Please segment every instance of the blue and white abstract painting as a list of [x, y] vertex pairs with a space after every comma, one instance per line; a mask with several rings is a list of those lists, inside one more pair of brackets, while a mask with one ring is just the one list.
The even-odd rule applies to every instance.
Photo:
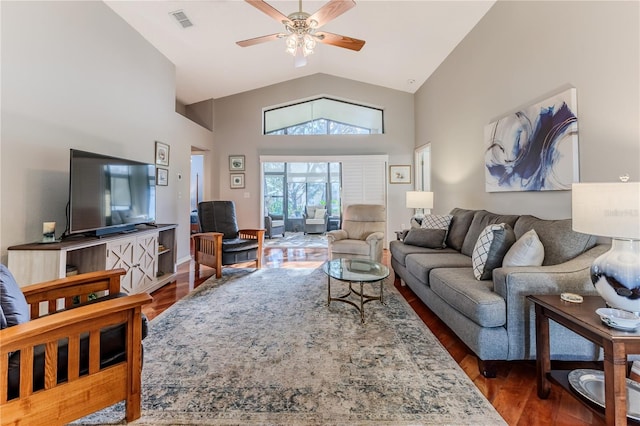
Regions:
[[578, 136], [578, 129], [576, 107], [577, 103], [576, 88], [571, 88], [557, 95], [494, 122], [485, 127], [485, 171], [487, 192], [570, 190], [571, 184], [579, 181]]

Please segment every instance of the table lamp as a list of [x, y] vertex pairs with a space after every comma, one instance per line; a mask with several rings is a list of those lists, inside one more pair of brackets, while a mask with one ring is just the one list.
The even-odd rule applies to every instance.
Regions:
[[591, 266], [591, 279], [597, 291], [609, 306], [636, 313], [640, 313], [640, 182], [620, 182], [616, 183], [580, 183], [572, 185], [572, 225], [574, 231], [612, 238], [611, 249], [596, 259]]
[[406, 207], [416, 209], [415, 213], [411, 219], [419, 219], [421, 220], [424, 216], [424, 209], [429, 209], [433, 208], [433, 192], [421, 191], [408, 191], [406, 194]]

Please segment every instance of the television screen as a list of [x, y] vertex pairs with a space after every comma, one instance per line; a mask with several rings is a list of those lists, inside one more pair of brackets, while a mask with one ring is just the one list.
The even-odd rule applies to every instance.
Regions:
[[69, 234], [94, 232], [99, 235], [132, 228], [137, 224], [155, 222], [155, 165], [71, 149], [70, 161]]

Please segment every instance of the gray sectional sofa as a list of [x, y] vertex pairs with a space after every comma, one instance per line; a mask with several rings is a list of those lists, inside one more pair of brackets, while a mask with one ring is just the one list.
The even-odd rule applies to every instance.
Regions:
[[[571, 229], [571, 220], [545, 220], [527, 215], [501, 215], [482, 210], [468, 210], [457, 208], [451, 212], [452, 218], [447, 231], [443, 248], [431, 248], [409, 244], [399, 240], [390, 242], [391, 265], [395, 273], [435, 314], [439, 316], [478, 357], [480, 372], [487, 377], [495, 377], [497, 363], [491, 361], [535, 359], [535, 316], [532, 304], [525, 297], [531, 294], [559, 294], [565, 292], [584, 294], [597, 294], [590, 278], [590, 266], [593, 260], [609, 248], [605, 245], [597, 245], [595, 237], [575, 232]], [[474, 274], [472, 266], [472, 252], [481, 233], [488, 225], [503, 223], [515, 233], [515, 241], [533, 228], [544, 248], [544, 258], [541, 266], [498, 267], [492, 271], [490, 279], [478, 280]], [[599, 347], [551, 321], [551, 358], [559, 360], [594, 360], [601, 357]]]

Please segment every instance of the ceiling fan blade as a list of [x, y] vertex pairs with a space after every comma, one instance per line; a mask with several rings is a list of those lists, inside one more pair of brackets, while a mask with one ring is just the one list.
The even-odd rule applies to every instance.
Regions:
[[318, 37], [318, 41], [322, 43], [344, 48], [356, 51], [360, 51], [364, 45], [366, 41], [331, 33], [326, 32], [322, 32], [317, 32], [316, 35], [320, 37]]
[[281, 23], [290, 21], [288, 17], [280, 12], [269, 4], [262, 0], [245, 0], [245, 1], [277, 21]]
[[320, 27], [344, 13], [356, 5], [354, 0], [331, 0], [307, 19], [307, 23], [313, 20], [317, 22], [316, 28]]
[[236, 42], [236, 44], [242, 47], [246, 47], [279, 39], [285, 36], [285, 35], [281, 33], [276, 33], [278, 34], [274, 34], [253, 38]]

